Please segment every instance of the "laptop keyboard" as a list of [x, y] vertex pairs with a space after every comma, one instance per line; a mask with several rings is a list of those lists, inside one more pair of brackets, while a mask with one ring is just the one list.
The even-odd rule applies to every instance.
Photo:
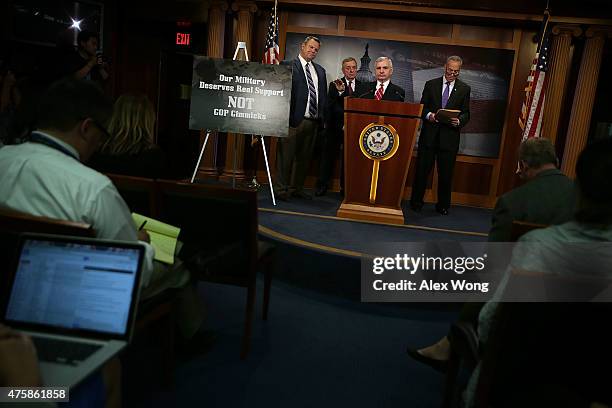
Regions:
[[37, 337], [33, 337], [32, 339], [37, 351], [38, 356], [41, 361], [51, 362], [76, 366], [80, 362], [87, 358], [103, 346], [99, 345], [89, 344], [64, 340]]

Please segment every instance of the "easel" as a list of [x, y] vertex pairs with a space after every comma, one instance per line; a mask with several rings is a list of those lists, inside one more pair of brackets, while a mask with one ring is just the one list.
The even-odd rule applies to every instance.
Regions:
[[[273, 203], [273, 205], [276, 205], [275, 197], [274, 193], [269, 166], [265, 144], [264, 137], [262, 134], [255, 137], [259, 138], [262, 145], [268, 180]], [[196, 165], [190, 182], [193, 183], [202, 159], [211, 130], [207, 128], [206, 132], [206, 136]], [[237, 152], [236, 146], [237, 138], [234, 138], [234, 152], [232, 184], [232, 188], [236, 188], [236, 182], [235, 177], [236, 172]], [[236, 62], [238, 54], [241, 49], [243, 49], [247, 63], [249, 60], [248, 54], [245, 42], [238, 42], [233, 58]], [[251, 183], [252, 186], [258, 186], [259, 184], [254, 176], [254, 182]]]

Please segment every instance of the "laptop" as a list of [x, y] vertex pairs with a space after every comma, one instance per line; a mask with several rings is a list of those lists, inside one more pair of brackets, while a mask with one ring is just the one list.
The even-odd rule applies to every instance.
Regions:
[[19, 239], [17, 257], [12, 269], [2, 316], [5, 324], [30, 336], [36, 347], [43, 381], [46, 386], [74, 387], [94, 372], [129, 343], [132, 333], [138, 300], [142, 264], [145, 251], [141, 243], [110, 241], [87, 238], [34, 234], [22, 234]]

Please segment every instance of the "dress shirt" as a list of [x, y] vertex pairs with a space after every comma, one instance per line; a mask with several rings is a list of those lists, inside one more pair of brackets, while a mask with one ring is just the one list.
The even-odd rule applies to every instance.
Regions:
[[[76, 160], [78, 153], [72, 146], [57, 138], [42, 132], [37, 133], [74, 153], [74, 157], [56, 148], [40, 143], [28, 142], [17, 145], [4, 146], [0, 150], [0, 207], [33, 215], [85, 223], [92, 225], [98, 238], [138, 242], [137, 230], [128, 207], [109, 178]], [[146, 243], [147, 248], [141, 284], [145, 287], [149, 282], [153, 268], [154, 249]]]
[[[354, 94], [355, 90], [355, 80], [357, 79], [354, 79], [350, 80], [351, 84], [350, 83], [351, 89], [351, 95]], [[345, 76], [344, 79], [347, 85], [345, 86], [345, 90], [341, 92], [339, 92], [339, 95], [341, 95], [348, 91], [347, 90], [346, 88], [349, 86], [349, 81]]]
[[[386, 92], [386, 90], [390, 82], [390, 78], [389, 80], [387, 80], [382, 83], [383, 85], [383, 97]], [[376, 93], [380, 87], [381, 83], [381, 82], [377, 80], [376, 83], [376, 88], [374, 92], [375, 95]]]
[[[306, 87], [308, 90], [308, 83], [306, 71], [306, 64], [308, 63], [310, 67], [310, 71], [315, 88], [317, 104], [319, 102], [318, 87], [318, 77], [314, 65], [313, 61], [308, 62], [299, 54], [298, 57], [302, 66], [306, 80]], [[310, 118], [309, 110], [310, 106], [310, 101], [308, 97], [308, 92], [307, 95], [307, 100], [306, 109], [303, 117]], [[320, 111], [323, 107], [317, 106], [317, 112], [321, 112]]]

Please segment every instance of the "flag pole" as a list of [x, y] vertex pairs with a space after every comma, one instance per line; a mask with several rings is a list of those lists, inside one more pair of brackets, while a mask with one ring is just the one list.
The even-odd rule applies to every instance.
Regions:
[[274, 16], [273, 24], [274, 32], [275, 34], [276, 32], [277, 26], [276, 28], [277, 10], [278, 0], [275, 0], [274, 7], [274, 12], [273, 10]]
[[[540, 50], [544, 40], [547, 29], [548, 24], [549, 22], [549, 20], [548, 17], [544, 23], [544, 27], [541, 34], [540, 39], [539, 37], [538, 51]], [[547, 5], [545, 11], [544, 10], [545, 16], [547, 13], [550, 17], [550, 14], [548, 6], [548, 2], [547, 0]]]
[[[274, 8], [273, 15], [274, 13], [273, 22], [273, 36], [276, 37], [277, 33], [277, 10], [278, 0], [275, 0], [274, 4]], [[280, 50], [279, 48], [279, 52], [280, 54]]]
[[[546, 83], [548, 79], [545, 73], [541, 72], [539, 68], [545, 68], [546, 61], [543, 62], [541, 67], [538, 67], [540, 55], [548, 53], [548, 48], [542, 49], [547, 38], [547, 34], [550, 15], [549, 4], [549, 0], [547, 0], [540, 32], [535, 56], [532, 63], [532, 67], [530, 71], [525, 89], [525, 97], [519, 118], [519, 124], [522, 134], [522, 142], [530, 137], [540, 137], [543, 106], [545, 102], [545, 97]], [[520, 167], [518, 162], [516, 173], [520, 173]], [[532, 122], [536, 117], [536, 123]], [[533, 99], [537, 96], [537, 100]]]

